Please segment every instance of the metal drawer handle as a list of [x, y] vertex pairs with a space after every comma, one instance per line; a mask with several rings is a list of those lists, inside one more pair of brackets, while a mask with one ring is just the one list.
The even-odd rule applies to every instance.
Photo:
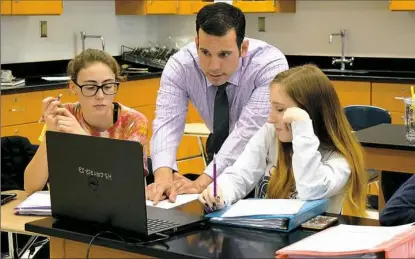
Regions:
[[13, 108], [8, 111], [15, 112], [23, 112], [27, 110], [25, 108], [15, 109], [17, 108]]

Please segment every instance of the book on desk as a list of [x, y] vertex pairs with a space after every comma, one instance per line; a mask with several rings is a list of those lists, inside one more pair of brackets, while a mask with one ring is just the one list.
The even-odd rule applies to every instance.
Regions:
[[[207, 214], [205, 217], [209, 218], [210, 222], [214, 223], [240, 227], [261, 229], [285, 232], [289, 232], [295, 229], [308, 220], [324, 213], [328, 206], [328, 200], [326, 199], [310, 201], [304, 201], [285, 199], [248, 199], [239, 201], [233, 205], [224, 208], [224, 209]], [[263, 213], [254, 206], [249, 206], [262, 201], [268, 202], [269, 207], [273, 207], [272, 202], [276, 207], [281, 202], [286, 202], [290, 208], [289, 203], [295, 203], [302, 202], [300, 207], [293, 213], [284, 213], [284, 211], [293, 212], [289, 208], [287, 211], [287, 206], [276, 208], [283, 213], [273, 214], [268, 208], [267, 210], [272, 213]], [[245, 213], [234, 216], [227, 216], [226, 214], [234, 208], [239, 202], [249, 203], [251, 204], [245, 204]]]

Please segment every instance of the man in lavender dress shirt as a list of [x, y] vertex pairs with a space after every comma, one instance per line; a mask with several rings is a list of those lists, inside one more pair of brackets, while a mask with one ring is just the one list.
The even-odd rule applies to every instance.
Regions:
[[[216, 154], [217, 175], [221, 174], [225, 168], [232, 165], [243, 150], [248, 141], [266, 121], [270, 107], [269, 100], [269, 85], [273, 78], [280, 72], [288, 69], [288, 64], [284, 55], [276, 48], [262, 41], [245, 38], [245, 17], [241, 10], [226, 3], [216, 3], [203, 7], [196, 17], [196, 27], [197, 35], [194, 42], [186, 46], [170, 58], [162, 74], [156, 105], [156, 117], [153, 123], [153, 135], [151, 141], [151, 155], [155, 181], [146, 188], [147, 199], [153, 200], [155, 205], [159, 201], [167, 198], [174, 203], [177, 194], [188, 193], [200, 193], [212, 182], [213, 166], [211, 162], [204, 171], [196, 180], [192, 181], [177, 173], [176, 152], [184, 130], [188, 104], [189, 100], [195, 106], [209, 129], [214, 134], [215, 97], [221, 86], [225, 88], [225, 100], [229, 103], [228, 124], [229, 131], [226, 136], [221, 138], [220, 148]], [[209, 158], [209, 142], [208, 138], [207, 148]]]

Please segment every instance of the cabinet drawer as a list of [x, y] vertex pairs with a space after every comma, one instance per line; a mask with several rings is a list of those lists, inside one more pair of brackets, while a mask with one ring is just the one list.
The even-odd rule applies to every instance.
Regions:
[[43, 93], [39, 91], [40, 92], [23, 93], [19, 94], [5, 95], [1, 96], [1, 125], [5, 126], [29, 123], [38, 121], [42, 113], [42, 105]]
[[70, 89], [66, 88], [61, 88], [63, 89], [58, 89], [43, 91], [43, 98], [52, 97], [58, 97], [59, 94], [62, 94], [61, 102], [62, 104], [67, 103], [74, 103], [78, 101], [78, 98]]
[[372, 83], [372, 105], [381, 107], [391, 112], [397, 112], [404, 113], [404, 102], [401, 100], [396, 100], [395, 97], [410, 97], [411, 93], [410, 92], [410, 86], [412, 85], [406, 84], [401, 84], [379, 83]]
[[157, 92], [160, 84], [160, 78], [154, 78], [156, 79], [139, 80], [135, 81], [123, 82], [120, 84], [120, 88], [115, 98], [116, 101], [129, 107], [134, 108], [139, 106], [150, 105], [156, 105]]
[[2, 127], [1, 130], [1, 136], [23, 136], [28, 138], [32, 144], [39, 144], [41, 143], [37, 140], [40, 134], [44, 124], [43, 123], [39, 123], [35, 123], [23, 124], [14, 126], [10, 126]]
[[340, 100], [342, 107], [350, 105], [370, 105], [371, 83], [369, 82], [365, 82], [343, 81], [332, 81], [333, 85]]

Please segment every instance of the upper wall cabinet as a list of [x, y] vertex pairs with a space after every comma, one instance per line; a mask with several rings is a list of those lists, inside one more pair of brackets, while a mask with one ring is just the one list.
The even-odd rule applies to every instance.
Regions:
[[[171, 14], [188, 15], [197, 14], [202, 7], [214, 3], [214, 0], [115, 0], [116, 10], [116, 15], [138, 15], [161, 14]], [[296, 10], [295, 0], [233, 0], [233, 5], [241, 9], [245, 13], [294, 13]]]
[[62, 14], [63, 8], [63, 0], [46, 0], [42, 1], [34, 0], [1, 0], [1, 13], [8, 15], [58, 15]]
[[296, 13], [296, 4], [295, 0], [234, 0], [233, 5], [241, 9], [245, 13]]
[[138, 0], [140, 1], [134, 0], [115, 0], [115, 11], [117, 15], [136, 15], [159, 14], [176, 14], [178, 9], [179, 4], [179, 0]]
[[11, 9], [12, 3], [11, 5], [11, 0], [1, 0], [1, 15], [10, 15], [11, 13]]
[[197, 1], [187, 0], [179, 0], [179, 5], [178, 9], [177, 14], [185, 15], [192, 14], [196, 14], [205, 6], [214, 3], [214, 1], [212, 0]]
[[404, 0], [406, 1], [398, 0], [390, 0], [389, 3], [389, 10], [394, 11], [415, 11], [415, 1], [413, 0]]

